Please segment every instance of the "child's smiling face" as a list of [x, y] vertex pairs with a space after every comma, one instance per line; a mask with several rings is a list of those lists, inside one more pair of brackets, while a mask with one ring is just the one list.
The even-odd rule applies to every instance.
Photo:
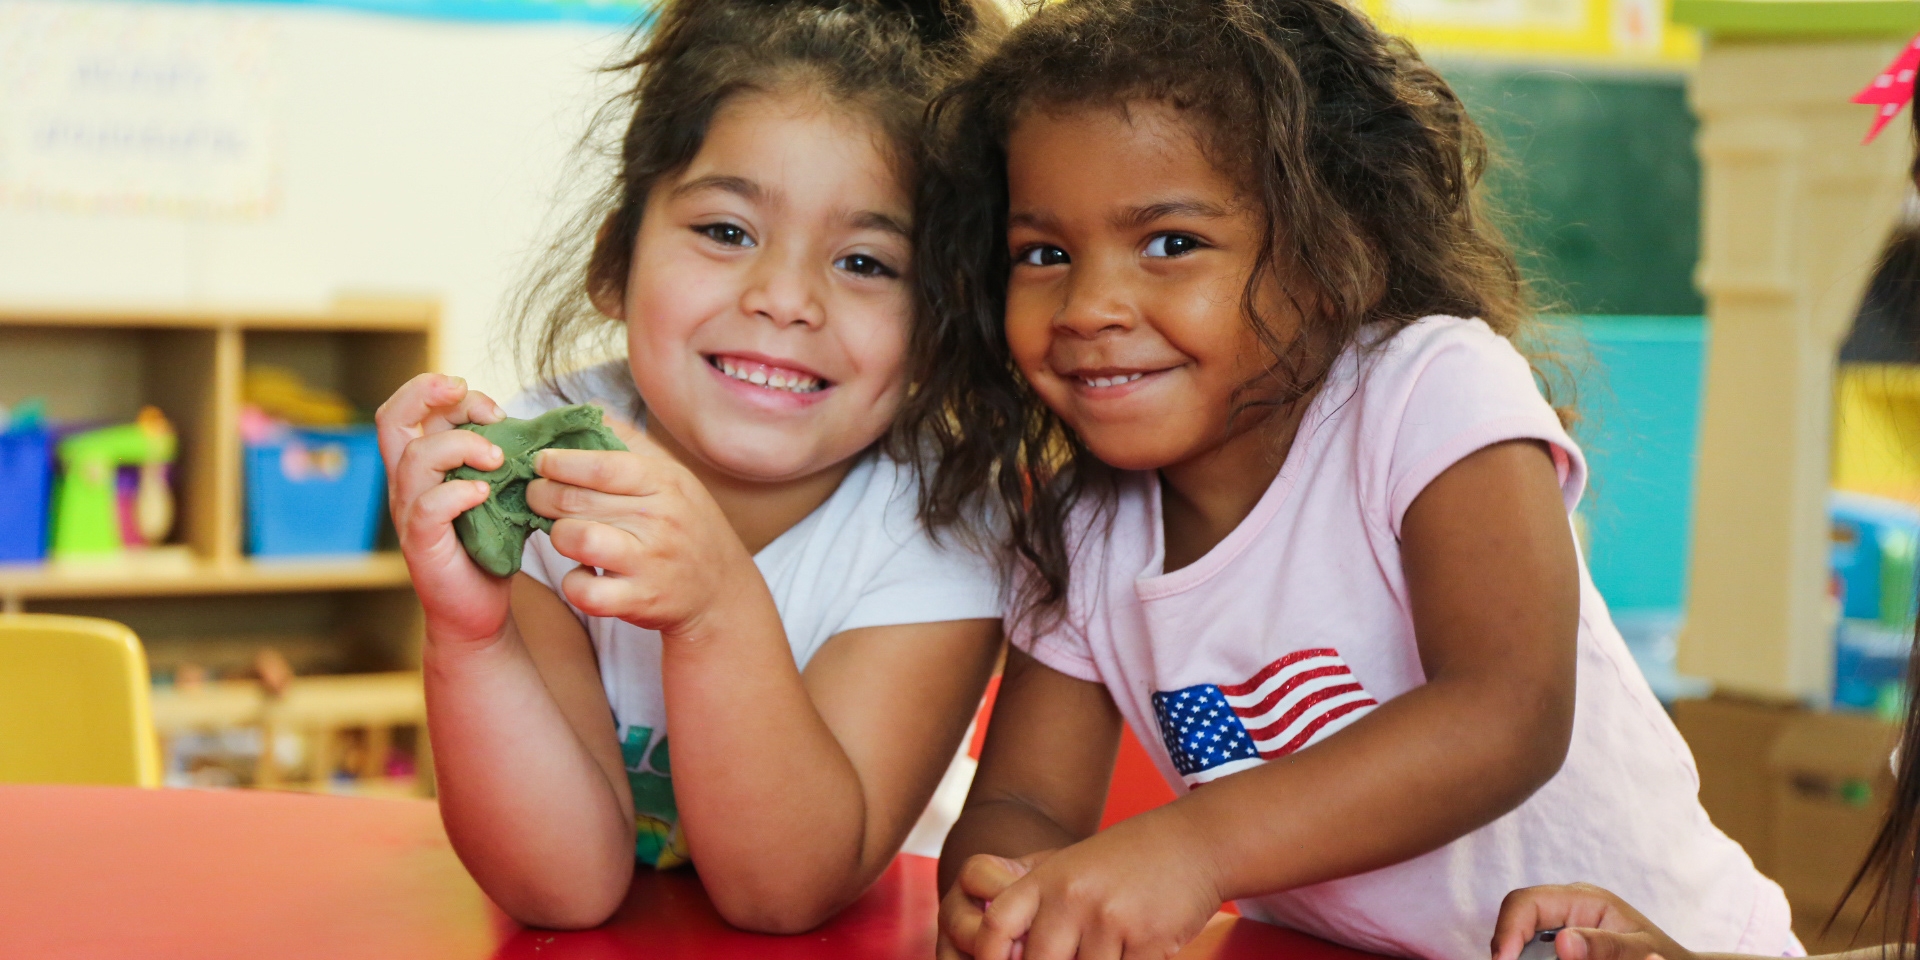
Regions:
[[[1244, 319], [1242, 299], [1264, 238], [1263, 218], [1235, 181], [1209, 161], [1191, 129], [1170, 106], [1136, 101], [1127, 106], [1028, 111], [1014, 126], [1008, 139], [1009, 247], [1013, 261], [1007, 296], [1005, 331], [1014, 360], [1036, 393], [1074, 429], [1099, 459], [1120, 469], [1147, 470], [1186, 464], [1217, 449], [1230, 437], [1229, 413], [1243, 397], [1235, 393], [1260, 377], [1272, 358]], [[1290, 340], [1299, 323], [1276, 282], [1266, 278], [1258, 292], [1260, 312], [1279, 341]]]
[[742, 94], [716, 111], [701, 148], [687, 167], [654, 186], [639, 228], [623, 300], [600, 308], [628, 322], [629, 365], [661, 441], [727, 476], [756, 483], [800, 479], [849, 460], [885, 433], [901, 402], [911, 298], [905, 275], [910, 259], [910, 200], [877, 125], [810, 92], [779, 95]]

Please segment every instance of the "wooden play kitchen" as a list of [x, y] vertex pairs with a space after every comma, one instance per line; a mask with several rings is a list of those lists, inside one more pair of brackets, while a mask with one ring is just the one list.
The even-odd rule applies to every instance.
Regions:
[[[258, 515], [250, 522], [248, 457], [258, 451], [242, 440], [249, 372], [264, 369], [287, 371], [368, 415], [406, 379], [431, 368], [437, 353], [439, 307], [429, 301], [342, 299], [320, 311], [0, 308], [0, 405], [33, 400], [55, 426], [166, 422], [177, 446], [137, 464], [124, 459], [160, 445], [99, 445], [108, 466], [143, 466], [148, 477], [167, 460], [173, 515], [159, 514], [150, 493], [140, 493], [143, 517], [171, 521], [155, 545], [0, 564], [0, 611], [94, 615], [127, 623], [141, 636], [156, 679], [155, 714], [164, 744], [192, 731], [253, 730], [263, 760], [242, 782], [326, 786], [341, 753], [365, 753], [364, 767], [381, 771], [397, 728], [411, 744], [422, 713], [417, 675], [421, 622], [404, 563], [384, 532], [371, 551], [325, 556], [259, 556]], [[266, 650], [294, 676], [248, 680]], [[343, 460], [338, 450], [309, 458], [323, 471]], [[285, 527], [323, 526], [335, 518], [313, 514]]]

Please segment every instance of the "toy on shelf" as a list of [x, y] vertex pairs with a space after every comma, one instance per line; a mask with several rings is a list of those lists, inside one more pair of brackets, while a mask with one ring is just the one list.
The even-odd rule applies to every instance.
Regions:
[[[143, 407], [135, 422], [73, 434], [62, 439], [56, 448], [62, 471], [54, 492], [52, 555], [57, 559], [118, 556], [129, 546], [129, 531], [138, 535], [134, 547], [162, 542], [173, 524], [173, 497], [166, 473], [179, 447], [173, 426], [158, 408]], [[138, 468], [139, 478], [132, 497], [130, 531], [124, 530], [118, 471], [124, 465]]]
[[1838, 708], [1871, 710], [1897, 718], [1903, 708], [1907, 659], [1912, 646], [1920, 572], [1920, 510], [1905, 502], [1837, 491], [1830, 498], [1831, 545], [1830, 562], [1838, 616], [1835, 631], [1833, 705]]
[[351, 403], [337, 393], [307, 385], [295, 372], [271, 366], [250, 367], [246, 377], [246, 402], [238, 424], [245, 447], [247, 541], [248, 553], [261, 557], [363, 554], [373, 549], [383, 511], [384, 472], [373, 427], [352, 422], [357, 413]]
[[206, 668], [183, 662], [169, 674], [157, 674], [153, 700], [156, 731], [161, 735], [168, 783], [175, 786], [240, 786], [359, 793], [429, 795], [433, 786], [425, 732], [425, 706], [418, 673], [296, 676], [284, 656], [269, 648], [258, 651], [251, 668], [222, 679], [211, 679]]
[[52, 435], [44, 424], [43, 404], [30, 400], [11, 408], [0, 407], [0, 563], [40, 560], [45, 554], [49, 496], [52, 478]]
[[333, 391], [311, 387], [296, 372], [274, 365], [255, 365], [247, 369], [243, 391], [247, 403], [274, 417], [299, 426], [320, 427], [343, 426], [355, 421], [355, 409], [349, 401]]

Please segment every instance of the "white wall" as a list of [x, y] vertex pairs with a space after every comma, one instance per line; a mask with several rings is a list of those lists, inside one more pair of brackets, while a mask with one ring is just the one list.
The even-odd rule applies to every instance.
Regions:
[[[259, 217], [84, 213], [52, 206], [0, 205], [0, 304], [323, 307], [337, 292], [433, 295], [445, 305], [444, 368], [501, 395], [515, 389], [512, 365], [492, 344], [504, 296], [523, 274], [555, 204], [566, 159], [604, 87], [593, 71], [616, 47], [618, 31], [584, 25], [451, 23], [269, 5], [244, 4], [182, 7], [182, 15], [265, 18], [277, 76], [277, 203]], [[94, 3], [104, 17], [150, 15], [154, 5], [58, 0], [62, 4]], [[0, 37], [0, 51], [25, 37]]]

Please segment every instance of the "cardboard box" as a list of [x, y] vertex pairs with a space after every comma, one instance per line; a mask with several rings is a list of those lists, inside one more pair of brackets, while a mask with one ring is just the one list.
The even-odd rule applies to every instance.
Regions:
[[[1864, 916], [1866, 900], [1856, 896], [1830, 929], [1825, 929], [1880, 829], [1894, 784], [1889, 758], [1898, 728], [1866, 714], [1801, 712], [1786, 724], [1770, 752], [1768, 764], [1773, 794], [1772, 875], [1785, 890], [1796, 917], [1796, 930], [1813, 950], [1846, 949]], [[1871, 928], [1866, 943], [1880, 943], [1877, 931]]]
[[1716, 825], [1745, 847], [1759, 868], [1780, 883], [1793, 907], [1796, 931], [1812, 953], [1847, 949], [1859, 929], [1862, 944], [1878, 943], [1878, 917], [1864, 916], [1864, 902], [1856, 898], [1829, 928], [1828, 922], [1877, 833], [1894, 786], [1889, 758], [1899, 728], [1866, 714], [1820, 712], [1792, 706], [1724, 698], [1676, 703], [1674, 719], [1693, 751], [1700, 771], [1702, 803]]
[[1745, 848], [1761, 871], [1773, 875], [1772, 853], [1773, 794], [1767, 767], [1773, 745], [1798, 708], [1754, 701], [1715, 697], [1709, 699], [1676, 701], [1673, 719], [1692, 751], [1700, 774], [1700, 801], [1716, 825]]

